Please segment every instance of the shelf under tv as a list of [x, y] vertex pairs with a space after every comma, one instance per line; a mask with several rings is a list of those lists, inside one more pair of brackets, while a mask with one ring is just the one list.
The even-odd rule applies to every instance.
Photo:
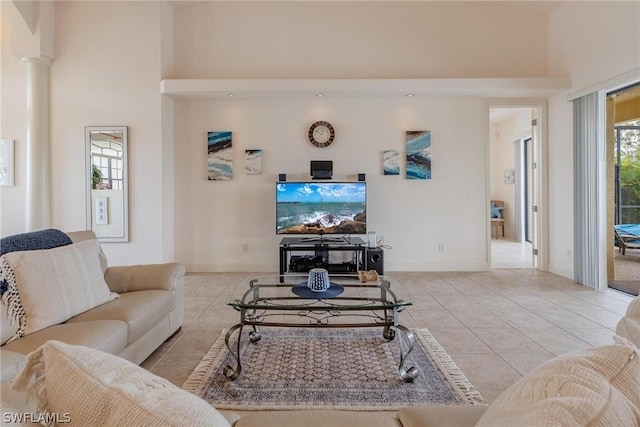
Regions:
[[[280, 275], [290, 272], [303, 272], [308, 271], [312, 268], [320, 267], [325, 268], [331, 273], [352, 274], [357, 275], [357, 270], [362, 269], [364, 265], [366, 252], [367, 248], [363, 239], [357, 236], [351, 237], [350, 236], [340, 237], [338, 242], [328, 241], [326, 236], [319, 237], [283, 237], [280, 243], [279, 253]], [[329, 263], [329, 253], [334, 251], [350, 251], [354, 253], [354, 260], [342, 263]], [[296, 252], [313, 252], [315, 255], [307, 256], [292, 256], [291, 254]]]

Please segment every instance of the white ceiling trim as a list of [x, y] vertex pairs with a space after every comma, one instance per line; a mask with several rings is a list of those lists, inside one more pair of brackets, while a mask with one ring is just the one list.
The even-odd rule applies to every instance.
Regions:
[[290, 98], [315, 96], [319, 94], [328, 97], [365, 97], [400, 98], [411, 94], [415, 97], [477, 97], [481, 98], [494, 97], [535, 97], [548, 97], [571, 88], [571, 81], [569, 77], [552, 77], [548, 78], [466, 78], [444, 79], [166, 79], [161, 82], [161, 94], [173, 97], [202, 98], [226, 98], [231, 94], [239, 98]]

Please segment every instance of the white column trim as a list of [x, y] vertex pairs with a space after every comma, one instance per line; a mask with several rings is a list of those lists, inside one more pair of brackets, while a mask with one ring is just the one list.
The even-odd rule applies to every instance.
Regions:
[[27, 125], [26, 188], [27, 192], [26, 203], [26, 230], [31, 231], [50, 227], [50, 164], [49, 141], [49, 70], [50, 60], [39, 58], [22, 58], [26, 65], [27, 87]]

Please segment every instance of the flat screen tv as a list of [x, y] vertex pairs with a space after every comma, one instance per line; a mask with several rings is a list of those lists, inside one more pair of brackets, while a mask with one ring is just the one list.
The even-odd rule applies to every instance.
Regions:
[[276, 234], [366, 234], [366, 182], [277, 182], [276, 187]]

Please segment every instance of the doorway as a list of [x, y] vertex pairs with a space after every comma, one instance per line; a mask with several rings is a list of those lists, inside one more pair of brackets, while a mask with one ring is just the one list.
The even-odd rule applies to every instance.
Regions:
[[500, 233], [492, 227], [491, 231], [490, 250], [491, 268], [538, 268], [534, 254], [537, 224], [536, 191], [540, 188], [535, 169], [540, 148], [536, 146], [537, 131], [539, 108], [516, 106], [508, 107], [491, 107], [489, 112], [490, 124], [489, 175], [489, 200], [503, 203], [505, 207], [503, 212], [504, 232]]
[[608, 94], [607, 99], [607, 161], [608, 223], [613, 235], [611, 239], [613, 243], [607, 250], [607, 281], [608, 287], [634, 295], [640, 293], [640, 249], [630, 249], [624, 242], [640, 242], [640, 85], [633, 85]]

